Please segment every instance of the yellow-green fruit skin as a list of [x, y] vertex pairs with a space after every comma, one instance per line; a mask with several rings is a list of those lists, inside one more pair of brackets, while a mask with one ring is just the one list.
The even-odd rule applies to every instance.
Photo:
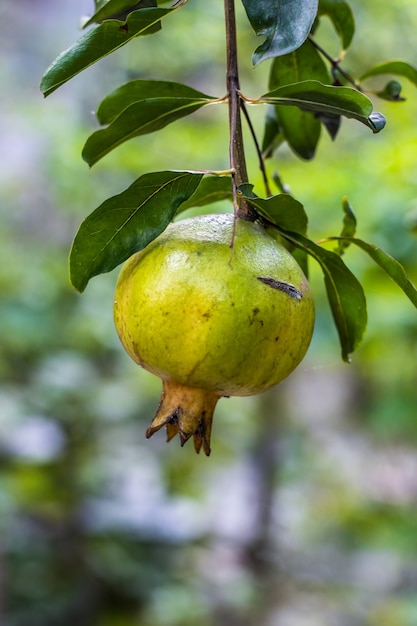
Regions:
[[[292, 255], [259, 224], [239, 219], [235, 225], [231, 214], [217, 214], [192, 218], [172, 224], [143, 250], [132, 256], [123, 266], [116, 287], [114, 311], [115, 324], [121, 341], [129, 355], [139, 364], [165, 381], [172, 381], [184, 386], [208, 390], [218, 396], [245, 396], [262, 392], [286, 378], [302, 360], [310, 343], [314, 324], [314, 305], [309, 283]], [[284, 290], [289, 283], [291, 290]]]

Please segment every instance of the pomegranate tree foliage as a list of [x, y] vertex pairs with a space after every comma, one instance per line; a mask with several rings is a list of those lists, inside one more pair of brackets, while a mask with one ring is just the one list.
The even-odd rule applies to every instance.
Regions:
[[[300, 159], [314, 159], [323, 128], [335, 140], [343, 118], [353, 118], [376, 134], [384, 128], [385, 118], [373, 109], [372, 97], [401, 102], [401, 84], [392, 76], [401, 76], [417, 86], [417, 69], [402, 60], [384, 61], [379, 65], [363, 69], [361, 76], [353, 76], [344, 69], [343, 59], [354, 38], [355, 24], [352, 8], [346, 0], [242, 0], [250, 26], [264, 40], [253, 53], [253, 66], [265, 61], [270, 63], [269, 83], [264, 94], [256, 99], [249, 99], [238, 91], [240, 106], [248, 118], [246, 103], [266, 105], [265, 124], [261, 143], [250, 123], [251, 133], [258, 151], [265, 185], [265, 199], [255, 195], [250, 180], [244, 180], [233, 193], [234, 170], [206, 173], [193, 168], [187, 171], [164, 171], [141, 174], [126, 190], [106, 200], [83, 221], [74, 240], [70, 255], [70, 278], [74, 287], [82, 292], [92, 277], [111, 270], [158, 236], [175, 216], [185, 209], [226, 200], [248, 203], [262, 223], [278, 230], [290, 249], [306, 269], [306, 256], [314, 258], [322, 269], [329, 303], [340, 338], [343, 359], [347, 360], [362, 339], [367, 323], [366, 299], [361, 285], [341, 258], [350, 245], [358, 246], [391, 277], [417, 308], [417, 291], [398, 262], [379, 248], [356, 237], [356, 219], [347, 200], [343, 201], [343, 223], [340, 235], [328, 237], [318, 245], [307, 237], [308, 220], [305, 208], [277, 182], [278, 194], [271, 193], [265, 164], [285, 142]], [[91, 167], [126, 140], [159, 130], [201, 108], [228, 100], [228, 95], [208, 95], [189, 86], [169, 81], [135, 79], [116, 89], [103, 100], [97, 110], [97, 119], [102, 128], [91, 135], [84, 146], [83, 158]], [[180, 0], [167, 7], [165, 0], [94, 0], [94, 13], [84, 24], [85, 34], [53, 62], [42, 78], [41, 89], [46, 97], [81, 71], [138, 37], [158, 34], [161, 28], [175, 28], [175, 14], [186, 9], [187, 0]], [[340, 55], [335, 59], [319, 44], [323, 16], [329, 19], [340, 41]], [[376, 75], [388, 75], [386, 86], [377, 92], [368, 89], [366, 79]], [[330, 249], [323, 246], [332, 241], [335, 247]]]

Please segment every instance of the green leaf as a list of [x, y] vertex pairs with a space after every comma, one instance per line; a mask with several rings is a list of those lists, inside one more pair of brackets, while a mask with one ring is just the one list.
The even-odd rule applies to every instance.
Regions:
[[260, 198], [253, 193], [251, 184], [247, 184], [240, 185], [238, 189], [244, 199], [248, 201], [257, 211], [259, 214], [277, 227], [304, 235], [307, 231], [308, 221], [307, 215], [302, 204], [289, 194], [280, 194], [264, 199]]
[[323, 112], [319, 112], [314, 115], [321, 123], [325, 128], [332, 140], [335, 140], [340, 129], [341, 123], [341, 116]]
[[[307, 231], [308, 221], [307, 215], [302, 204], [299, 202], [288, 193], [284, 193], [265, 199], [260, 198], [253, 193], [253, 185], [247, 183], [239, 186], [238, 190], [242, 195], [256, 210], [259, 215], [264, 218], [271, 224], [278, 228], [305, 235]], [[294, 249], [294, 245], [287, 241], [283, 241], [285, 245], [294, 256], [306, 275], [308, 275], [308, 265], [306, 253], [298, 247]]]
[[377, 91], [372, 92], [382, 99], [393, 102], [398, 102], [406, 100], [401, 96], [402, 87], [401, 84], [394, 80], [390, 80], [385, 86], [383, 90]]
[[376, 245], [368, 243], [360, 239], [352, 237], [331, 237], [326, 239], [328, 241], [335, 240], [340, 241], [348, 245], [353, 244], [357, 246], [367, 253], [401, 289], [417, 309], [417, 289], [407, 275], [403, 267], [399, 262]]
[[95, 9], [95, 13], [96, 12], [102, 8], [109, 2], [113, 0], [94, 0]]
[[262, 155], [264, 159], [270, 158], [279, 146], [285, 139], [283, 134], [280, 129], [275, 106], [268, 106], [267, 112], [265, 120], [264, 133], [262, 143]]
[[360, 78], [361, 81], [372, 76], [391, 74], [405, 77], [417, 87], [417, 68], [408, 63], [401, 61], [392, 61], [390, 62], [386, 62], [373, 67], [364, 73]]
[[196, 111], [200, 108], [212, 102], [214, 98], [181, 84], [171, 82], [144, 80], [136, 80], [124, 85], [107, 96], [101, 104], [97, 113], [97, 117], [102, 124], [110, 123], [108, 128], [97, 131], [90, 136], [85, 145], [82, 154], [85, 161], [91, 166], [116, 147], [127, 140], [142, 135], [160, 130], [169, 124]]
[[181, 206], [178, 212], [182, 212], [193, 207], [199, 207], [224, 200], [233, 201], [233, 196], [231, 178], [230, 176], [205, 176], [196, 190], [190, 198], [181, 204]]
[[344, 0], [319, 0], [319, 15], [327, 15], [332, 22], [341, 40], [344, 51], [348, 48], [353, 38], [355, 30], [355, 24], [353, 12], [349, 4]]
[[97, 111], [97, 117], [101, 125], [109, 124], [126, 109], [133, 104], [149, 100], [156, 100], [156, 104], [159, 99], [176, 100], [184, 100], [186, 104], [188, 100], [193, 100], [198, 101], [202, 100], [209, 104], [215, 98], [185, 85], [178, 83], [166, 81], [136, 79], [125, 84], [116, 89], [107, 96], [101, 103]]
[[367, 314], [365, 294], [360, 283], [344, 263], [339, 255], [323, 248], [310, 240], [297, 233], [292, 233], [288, 231], [280, 230], [282, 236], [310, 255], [319, 263], [323, 272], [328, 299], [341, 344], [343, 360], [349, 362], [349, 355], [356, 349], [364, 335], [367, 323]]
[[285, 183], [282, 178], [280, 174], [275, 170], [272, 174], [272, 179], [276, 186], [279, 191], [283, 193], [290, 194], [291, 194], [291, 190], [290, 186]]
[[[298, 50], [277, 59], [272, 63], [269, 80], [269, 89], [275, 89], [310, 79], [325, 83], [330, 82], [330, 76], [326, 66], [320, 54], [310, 41], [306, 41]], [[320, 136], [321, 126], [319, 120], [309, 112], [295, 107], [285, 107], [276, 106], [275, 112], [279, 129], [285, 139], [296, 154], [305, 159], [313, 159]]]
[[254, 65], [266, 59], [288, 54], [301, 46], [308, 36], [316, 16], [318, 8], [318, 0], [242, 0], [249, 20], [256, 34], [265, 36], [266, 40], [255, 51], [252, 58]]
[[163, 171], [146, 174], [139, 178], [123, 192], [106, 200], [83, 221], [75, 237], [70, 254], [70, 277], [72, 285], [78, 290], [82, 292], [92, 277], [112, 270], [134, 253], [142, 249], [163, 231], [172, 219], [181, 205], [185, 201], [194, 193], [200, 182], [203, 174], [192, 172]]
[[314, 80], [309, 80], [276, 89], [262, 96], [258, 101], [270, 104], [292, 106], [296, 106], [303, 110], [318, 112], [323, 112], [355, 119], [369, 127], [375, 134], [384, 128], [386, 120], [381, 114], [372, 111], [372, 102], [367, 96], [349, 87], [344, 87], [324, 85]]
[[109, 0], [105, 2], [96, 3], [96, 10], [90, 19], [83, 24], [83, 29], [94, 23], [100, 23], [105, 20], [112, 19], [125, 20], [129, 13], [140, 8], [158, 7], [156, 0]]
[[123, 46], [136, 37], [148, 34], [152, 28], [162, 19], [178, 9], [145, 8], [135, 11], [129, 14], [126, 21], [114, 20], [108, 20], [88, 31], [74, 44], [65, 51], [61, 53], [44, 74], [40, 86], [44, 96], [47, 96], [76, 75], [102, 58]]
[[350, 238], [354, 236], [356, 231], [357, 221], [352, 208], [347, 199], [347, 197], [343, 198], [342, 206], [344, 213], [343, 225], [340, 238], [338, 241], [338, 246], [335, 251], [338, 255], [342, 256], [350, 244], [350, 241], [346, 238]]

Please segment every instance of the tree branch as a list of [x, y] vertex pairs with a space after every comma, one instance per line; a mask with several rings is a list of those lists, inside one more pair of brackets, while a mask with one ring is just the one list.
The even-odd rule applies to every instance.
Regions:
[[229, 150], [230, 166], [233, 171], [232, 178], [233, 195], [235, 215], [247, 220], [254, 221], [256, 215], [254, 211], [246, 201], [242, 200], [238, 201], [238, 196], [237, 189], [239, 185], [248, 181], [246, 162], [242, 129], [240, 103], [239, 87], [239, 76], [237, 54], [236, 23], [234, 0], [224, 0], [225, 11], [227, 67], [226, 76], [226, 82], [229, 100], [229, 127], [230, 137]]

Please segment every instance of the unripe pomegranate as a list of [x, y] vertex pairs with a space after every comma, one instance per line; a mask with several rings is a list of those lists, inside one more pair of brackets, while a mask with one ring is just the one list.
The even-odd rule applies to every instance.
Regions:
[[172, 224], [143, 250], [132, 256], [123, 266], [116, 287], [114, 314], [116, 327], [122, 343], [129, 355], [139, 364], [162, 379], [163, 391], [159, 408], [147, 432], [148, 437], [165, 425], [168, 441], [179, 432], [182, 445], [193, 435], [196, 452], [203, 448], [206, 454], [210, 454], [210, 437], [213, 413], [218, 399], [223, 396], [243, 396], [257, 394], [277, 384], [289, 375], [302, 360], [310, 343], [314, 322], [314, 305], [308, 281], [292, 255], [259, 224], [240, 219], [235, 223], [232, 214], [217, 214], [192, 218]]

